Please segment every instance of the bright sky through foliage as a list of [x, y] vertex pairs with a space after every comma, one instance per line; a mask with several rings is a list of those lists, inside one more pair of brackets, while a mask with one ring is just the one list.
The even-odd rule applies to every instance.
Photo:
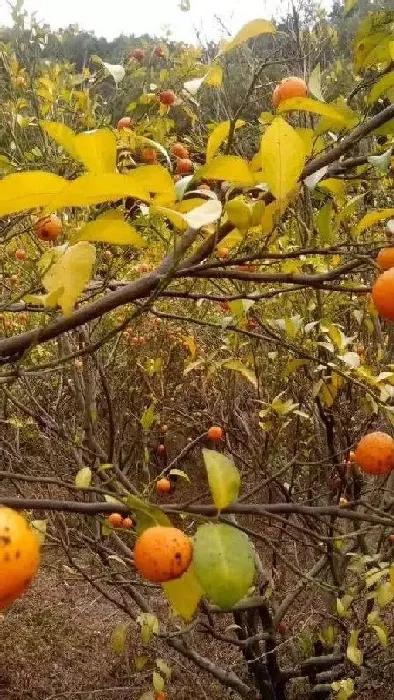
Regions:
[[[200, 32], [203, 39], [216, 39], [224, 33], [215, 15], [219, 17], [232, 34], [249, 20], [259, 17], [267, 18], [284, 16], [289, 8], [289, 0], [190, 0], [191, 11], [184, 13], [180, 9], [181, 0], [144, 0], [140, 3], [135, 0], [111, 0], [111, 2], [99, 2], [95, 0], [69, 0], [62, 2], [55, 0], [25, 0], [25, 8], [30, 12], [36, 12], [37, 19], [50, 24], [52, 28], [66, 27], [70, 24], [77, 24], [85, 30], [92, 30], [99, 36], [104, 36], [110, 39], [123, 33], [139, 35], [145, 33], [153, 35], [162, 35], [167, 27], [174, 39], [192, 42], [196, 40], [196, 31]], [[0, 0], [0, 24], [10, 24], [10, 15], [6, 0]]]

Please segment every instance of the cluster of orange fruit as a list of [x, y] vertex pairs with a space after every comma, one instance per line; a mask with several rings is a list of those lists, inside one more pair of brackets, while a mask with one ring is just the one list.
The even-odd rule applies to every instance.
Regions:
[[378, 255], [376, 261], [379, 266], [384, 272], [378, 277], [373, 286], [372, 293], [374, 304], [380, 316], [388, 320], [394, 321], [394, 247], [389, 247], [381, 250]]
[[121, 514], [115, 512], [110, 515], [107, 519], [107, 521], [112, 527], [117, 528], [121, 528], [127, 530], [132, 530], [135, 526], [135, 522], [129, 517], [124, 518]]

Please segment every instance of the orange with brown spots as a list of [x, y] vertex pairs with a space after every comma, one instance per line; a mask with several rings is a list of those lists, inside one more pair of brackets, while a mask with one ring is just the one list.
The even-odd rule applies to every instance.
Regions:
[[193, 546], [191, 539], [180, 530], [172, 527], [156, 526], [144, 531], [137, 540], [134, 550], [134, 562], [137, 569], [144, 578], [153, 582], [164, 582], [180, 578], [187, 570], [192, 560]]
[[359, 442], [355, 451], [355, 460], [361, 470], [368, 474], [379, 475], [386, 474], [392, 470], [394, 466], [394, 440], [391, 436], [383, 432], [377, 431], [365, 435]]
[[31, 583], [38, 569], [40, 558], [40, 545], [37, 537], [30, 528], [26, 520], [17, 512], [8, 508], [0, 507], [0, 609], [4, 609], [25, 592]]

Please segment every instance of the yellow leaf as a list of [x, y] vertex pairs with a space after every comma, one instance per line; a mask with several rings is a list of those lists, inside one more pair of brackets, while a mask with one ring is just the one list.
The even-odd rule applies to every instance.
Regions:
[[226, 247], [230, 249], [237, 247], [242, 241], [244, 237], [243, 233], [242, 233], [237, 229], [233, 229], [220, 243], [219, 247]]
[[136, 183], [132, 176], [114, 173], [114, 174], [107, 173], [99, 174], [88, 173], [83, 175], [75, 180], [68, 182], [63, 181], [63, 189], [47, 204], [46, 212], [67, 207], [89, 206], [126, 197], [132, 197], [148, 203], [150, 199], [149, 193]]
[[242, 362], [237, 360], [229, 361], [224, 363], [223, 367], [228, 370], [232, 370], [239, 373], [246, 379], [257, 389], [258, 387], [258, 381], [255, 372], [245, 366]]
[[60, 306], [65, 316], [71, 315], [78, 298], [82, 292], [86, 284], [90, 281], [93, 267], [95, 260], [95, 248], [90, 243], [83, 241], [67, 248], [63, 254], [50, 268], [43, 278], [42, 283], [48, 294], [45, 305], [48, 307], [53, 307]]
[[43, 172], [34, 171], [9, 175], [0, 181], [0, 217], [30, 209], [40, 208], [45, 206], [57, 195], [63, 190], [67, 183], [64, 179], [54, 174]]
[[191, 211], [197, 207], [202, 205], [206, 200], [202, 198], [198, 198], [197, 196], [190, 199], [186, 199], [181, 201], [174, 205], [173, 209], [183, 214], [185, 214]]
[[391, 41], [389, 44], [389, 51], [391, 60], [394, 61], [394, 41]]
[[[393, 87], [394, 87], [394, 71], [392, 71], [385, 75], [376, 82], [370, 92], [368, 96], [368, 102], [373, 103], [379, 99], [382, 95]], [[394, 47], [394, 41], [393, 44]]]
[[344, 10], [344, 14], [345, 16], [351, 12], [357, 5], [359, 1], [360, 0], [346, 0]]
[[337, 110], [333, 107], [327, 104], [311, 98], [294, 97], [282, 102], [279, 106], [277, 110], [280, 114], [289, 112], [290, 111], [305, 111], [324, 116], [340, 124], [345, 125], [346, 121], [345, 117]]
[[220, 51], [219, 56], [230, 51], [252, 38], [255, 38], [263, 34], [273, 34], [277, 31], [271, 22], [261, 19], [256, 19], [244, 25], [241, 29], [225, 47]]
[[312, 153], [315, 139], [313, 130], [305, 128], [296, 128], [296, 132], [303, 142], [306, 156], [309, 157]]
[[188, 227], [185, 219], [183, 214], [172, 209], [155, 205], [150, 206], [150, 213], [160, 215], [168, 219], [175, 228], [181, 231], [185, 231]]
[[207, 165], [202, 168], [198, 171], [198, 176], [205, 179], [229, 181], [235, 183], [241, 183], [247, 185], [254, 185], [254, 179], [253, 174], [245, 160], [238, 156], [227, 156], [225, 155], [216, 157]]
[[277, 199], [276, 201], [272, 202], [265, 207], [260, 225], [261, 225], [262, 233], [268, 234], [271, 233], [275, 226], [278, 217], [282, 212], [280, 207], [280, 203]]
[[116, 166], [116, 139], [114, 133], [108, 129], [105, 128], [82, 133], [76, 135], [74, 143], [78, 159], [84, 164], [88, 171], [98, 174], [103, 173], [114, 173]]
[[183, 618], [187, 622], [191, 620], [197, 608], [199, 601], [203, 595], [203, 591], [195, 575], [193, 565], [191, 565], [185, 574], [180, 578], [163, 584], [163, 589], [175, 613]]
[[217, 200], [210, 200], [205, 202], [200, 206], [194, 208], [186, 214], [181, 213], [172, 209], [161, 207], [154, 205], [149, 209], [154, 213], [158, 213], [169, 219], [174, 226], [180, 230], [185, 230], [189, 228], [197, 230], [214, 222], [220, 218], [222, 211], [222, 204]]
[[232, 459], [221, 453], [210, 449], [202, 449], [202, 455], [207, 473], [209, 486], [215, 506], [219, 511], [228, 507], [231, 503], [237, 499], [240, 487], [241, 481], [240, 473]]
[[363, 233], [367, 229], [382, 221], [392, 218], [394, 218], [394, 208], [387, 209], [377, 210], [367, 213], [361, 220], [357, 225], [355, 229], [355, 233], [358, 234]]
[[225, 206], [225, 211], [230, 222], [232, 224], [241, 231], [246, 231], [250, 228], [252, 221], [252, 214], [251, 209], [245, 201], [240, 196], [231, 200], [229, 200]]
[[328, 178], [319, 182], [318, 184], [318, 188], [328, 191], [333, 197], [340, 205], [344, 204], [346, 197], [346, 187], [344, 181], [338, 179], [332, 178]]
[[52, 122], [40, 121], [40, 126], [50, 137], [76, 160], [79, 160], [75, 145], [75, 140], [76, 136], [73, 130], [64, 124], [57, 122]]
[[295, 130], [282, 118], [278, 116], [267, 129], [262, 138], [260, 151], [264, 178], [276, 199], [283, 200], [295, 186], [301, 174], [306, 160], [305, 149], [303, 142]]
[[208, 72], [205, 77], [203, 83], [211, 87], [217, 88], [221, 86], [223, 79], [223, 70], [220, 64], [214, 61], [209, 68]]
[[[209, 163], [215, 155], [219, 149], [224, 140], [228, 137], [230, 131], [231, 123], [230, 121], [226, 121], [221, 123], [216, 126], [210, 134], [207, 144], [206, 153], [206, 162]], [[244, 120], [237, 120], [235, 125], [235, 129], [237, 129], [246, 124]]]
[[113, 245], [130, 245], [139, 248], [146, 247], [147, 244], [134, 227], [125, 221], [120, 211], [111, 210], [106, 212], [93, 221], [86, 224], [78, 234], [76, 239], [79, 241], [104, 242]]
[[176, 198], [176, 195], [173, 181], [167, 169], [160, 165], [149, 165], [145, 166], [140, 166], [129, 174], [129, 177], [142, 188], [148, 192], [154, 194], [171, 193], [174, 202]]

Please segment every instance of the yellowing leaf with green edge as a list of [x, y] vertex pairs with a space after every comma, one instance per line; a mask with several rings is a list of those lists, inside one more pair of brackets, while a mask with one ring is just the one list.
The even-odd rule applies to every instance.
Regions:
[[[215, 155], [224, 141], [229, 136], [231, 125], [231, 121], [228, 120], [217, 125], [211, 132], [208, 139], [206, 151], [206, 162], [209, 163]], [[237, 120], [234, 128], [235, 130], [245, 125], [245, 121], [241, 120]]]
[[79, 160], [79, 156], [76, 149], [75, 142], [76, 135], [72, 129], [64, 124], [57, 122], [40, 121], [40, 126], [50, 137], [76, 160]]
[[202, 449], [202, 455], [207, 473], [209, 486], [214, 503], [217, 509], [220, 510], [230, 505], [238, 496], [241, 480], [240, 474], [232, 459], [214, 450]]
[[388, 637], [387, 632], [383, 624], [379, 624], [381, 625], [372, 625], [372, 628], [375, 632], [377, 636], [382, 647], [386, 648], [388, 645]]
[[327, 104], [311, 98], [294, 97], [282, 102], [279, 106], [277, 110], [279, 114], [286, 113], [292, 111], [304, 111], [327, 117], [331, 120], [336, 122], [341, 125], [345, 126], [346, 120], [340, 112], [333, 107]]
[[323, 180], [318, 183], [318, 188], [328, 192], [332, 195], [335, 201], [340, 205], [344, 204], [346, 197], [346, 186], [343, 180], [336, 179], [332, 178], [328, 178]]
[[377, 101], [382, 95], [391, 89], [394, 85], [394, 70], [381, 78], [374, 84], [368, 96], [368, 102], [373, 103]]
[[203, 179], [220, 180], [236, 183], [241, 183], [247, 185], [254, 185], [254, 180], [253, 173], [249, 167], [247, 162], [238, 156], [227, 156], [225, 155], [216, 157], [208, 164], [199, 169], [198, 174], [199, 178]]
[[251, 209], [248, 204], [244, 201], [242, 197], [238, 197], [228, 201], [225, 206], [225, 212], [231, 224], [233, 224], [239, 231], [247, 231], [251, 225], [252, 221], [252, 214]]
[[7, 176], [0, 181], [0, 216], [5, 216], [26, 210], [44, 207], [67, 186], [67, 181], [56, 175], [44, 172], [35, 171], [31, 172], [18, 173]]
[[175, 201], [176, 197], [175, 189], [173, 181], [167, 169], [160, 165], [147, 165], [145, 166], [141, 166], [134, 170], [128, 175], [132, 181], [138, 185], [147, 192], [155, 194], [170, 193], [173, 197], [173, 201]]
[[376, 598], [377, 602], [380, 607], [384, 607], [392, 602], [394, 598], [394, 588], [393, 584], [389, 581], [382, 584], [377, 588], [376, 594]]
[[224, 369], [235, 371], [242, 375], [248, 381], [257, 389], [258, 385], [256, 374], [252, 370], [247, 367], [240, 361], [235, 360], [231, 360], [226, 362], [222, 365]]
[[303, 169], [306, 158], [304, 144], [295, 130], [281, 117], [277, 117], [267, 129], [262, 138], [260, 148], [264, 179], [276, 199], [281, 200], [285, 199], [297, 183]]
[[195, 574], [193, 563], [183, 576], [178, 579], [162, 584], [164, 592], [174, 612], [187, 622], [191, 620], [197, 608], [199, 602], [203, 594], [203, 590]]
[[358, 638], [361, 630], [352, 630], [349, 640], [347, 648], [347, 652], [346, 654], [348, 659], [354, 664], [358, 666], [362, 665], [363, 660], [363, 656], [362, 652], [358, 647]]
[[203, 83], [208, 86], [213, 88], [217, 88], [221, 86], [223, 79], [223, 70], [220, 64], [215, 62], [210, 65], [208, 72], [205, 77]]
[[142, 248], [147, 246], [147, 244], [134, 227], [125, 221], [121, 212], [115, 210], [111, 210], [105, 212], [94, 220], [85, 225], [77, 235], [77, 241], [103, 242], [113, 245], [129, 245], [138, 248]]
[[244, 533], [229, 525], [208, 523], [199, 527], [194, 538], [194, 546], [193, 563], [196, 576], [207, 597], [221, 608], [225, 610], [231, 610], [236, 603], [246, 596], [254, 581], [255, 569], [255, 554], [252, 544]]
[[354, 231], [356, 235], [362, 233], [369, 228], [370, 228], [381, 222], [394, 217], [394, 208], [385, 209], [377, 210], [371, 212], [365, 215], [357, 225]]
[[255, 38], [263, 34], [272, 34], [276, 33], [276, 29], [272, 23], [263, 19], [256, 19], [244, 25], [241, 29], [221, 50], [218, 55], [222, 55], [234, 49], [250, 39]]
[[79, 160], [84, 164], [88, 171], [98, 174], [105, 173], [114, 173], [116, 166], [116, 151], [117, 147], [116, 140], [114, 133], [106, 128], [104, 128], [78, 134], [75, 138], [74, 143], [74, 147]]
[[170, 680], [172, 673], [171, 667], [162, 659], [161, 658], [157, 658], [155, 662], [161, 674], [168, 680]]
[[118, 624], [113, 630], [111, 634], [111, 639], [110, 641], [111, 645], [111, 649], [117, 654], [122, 654], [125, 650], [127, 638], [128, 626], [127, 624]]
[[69, 316], [72, 312], [76, 303], [86, 284], [90, 281], [96, 256], [95, 248], [90, 243], [83, 241], [66, 248], [65, 252], [50, 268], [43, 278], [42, 283], [48, 294], [45, 305], [53, 308], [59, 305], [65, 316]]
[[160, 693], [164, 691], [165, 687], [165, 682], [163, 678], [158, 672], [154, 670], [152, 674], [152, 682], [154, 689], [156, 693]]
[[390, 48], [389, 50], [391, 36], [389, 32], [381, 31], [382, 32], [377, 32], [365, 37], [361, 41], [356, 44], [354, 51], [354, 68], [356, 72], [369, 67], [377, 67], [380, 63], [384, 63], [390, 61]]
[[344, 14], [345, 16], [348, 14], [358, 5], [359, 1], [360, 0], [346, 0], [344, 10]]
[[[99, 174], [88, 173], [83, 175], [75, 180], [68, 182], [63, 181], [63, 189], [47, 203], [45, 213], [49, 213], [54, 210], [70, 207], [92, 206], [103, 202], [116, 200], [121, 198], [132, 197], [140, 200], [146, 202], [150, 201], [149, 193], [134, 181], [130, 176], [116, 173], [112, 174], [107, 173]], [[0, 198], [1, 196], [1, 182], [0, 184]]]
[[86, 488], [90, 487], [92, 479], [92, 470], [88, 467], [82, 467], [78, 472], [75, 478], [75, 486], [79, 488]]
[[313, 96], [313, 97], [322, 102], [324, 102], [324, 98], [322, 93], [321, 84], [321, 73], [320, 64], [318, 63], [313, 70], [309, 78], [308, 83], [308, 87], [309, 91]]

